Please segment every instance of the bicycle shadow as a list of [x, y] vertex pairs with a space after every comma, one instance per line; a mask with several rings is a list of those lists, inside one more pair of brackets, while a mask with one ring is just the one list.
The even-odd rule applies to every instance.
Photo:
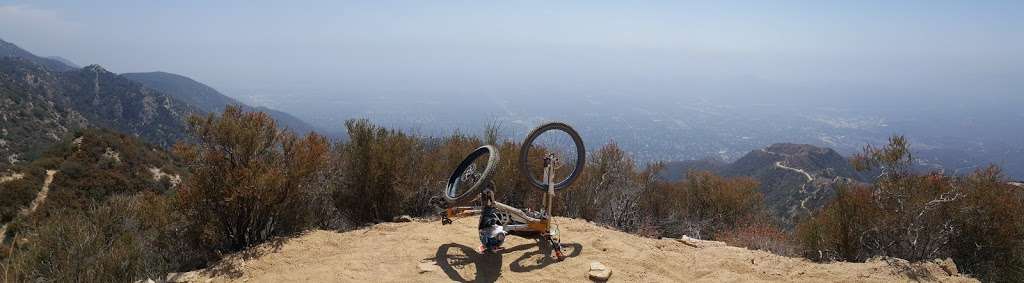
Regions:
[[[550, 256], [552, 253], [552, 248], [549, 242], [544, 240], [540, 240], [539, 243], [530, 244], [539, 246], [539, 248], [529, 252], [525, 253], [510, 264], [510, 270], [517, 273], [524, 272], [529, 272], [534, 270], [541, 269], [551, 264], [558, 262]], [[565, 259], [576, 257], [580, 255], [582, 251], [582, 245], [578, 243], [569, 243], [561, 245], [565, 254]], [[524, 265], [523, 263], [532, 258], [539, 255], [540, 259], [529, 265]]]
[[[527, 253], [517, 259], [509, 267], [514, 272], [524, 272], [545, 267], [558, 261], [546, 256], [536, 264], [524, 267], [520, 262], [539, 254], [546, 255], [551, 255], [551, 246], [545, 241], [539, 241], [534, 243], [524, 244], [509, 248], [493, 254], [481, 254], [475, 249], [456, 243], [450, 243], [442, 245], [438, 248], [434, 258], [427, 258], [433, 260], [451, 280], [459, 282], [495, 282], [501, 275], [504, 254], [539, 247], [535, 250]], [[472, 264], [476, 271], [475, 278], [468, 279], [458, 272]], [[581, 252], [583, 247], [579, 244], [562, 244], [566, 247], [571, 247], [572, 251], [566, 257], [577, 257]], [[456, 253], [450, 253], [450, 249], [457, 249]]]
[[[494, 282], [500, 277], [502, 261], [502, 254], [480, 254], [474, 249], [461, 244], [449, 243], [440, 246], [437, 250], [433, 260], [451, 280], [459, 282]], [[469, 279], [463, 277], [458, 271], [464, 269], [470, 265], [474, 265], [476, 271], [475, 278]], [[450, 253], [450, 249], [456, 249], [456, 253]]]

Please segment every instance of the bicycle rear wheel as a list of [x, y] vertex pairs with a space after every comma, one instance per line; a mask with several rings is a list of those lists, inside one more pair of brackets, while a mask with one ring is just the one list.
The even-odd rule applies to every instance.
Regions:
[[[498, 151], [493, 145], [485, 145], [476, 149], [467, 156], [456, 168], [452, 175], [448, 178], [445, 190], [443, 195], [448, 202], [456, 205], [460, 205], [464, 202], [471, 200], [473, 195], [480, 191], [490, 180], [493, 176], [500, 159]], [[476, 160], [488, 154], [488, 157], [485, 168], [482, 173], [477, 174], [473, 168]], [[460, 189], [465, 187], [463, 181], [473, 181], [472, 185], [467, 189], [460, 192]]]

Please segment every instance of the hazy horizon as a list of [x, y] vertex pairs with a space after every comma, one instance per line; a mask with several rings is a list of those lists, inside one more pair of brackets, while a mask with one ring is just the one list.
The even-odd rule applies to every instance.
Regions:
[[379, 125], [431, 135], [478, 131], [491, 122], [504, 125], [507, 134], [517, 137], [542, 121], [559, 120], [573, 124], [589, 141], [600, 145], [614, 140], [641, 162], [715, 157], [730, 161], [771, 143], [790, 142], [827, 146], [848, 155], [868, 144], [881, 145], [892, 135], [907, 135], [923, 164], [964, 172], [988, 163], [1001, 164], [1011, 175], [1024, 178], [1023, 112], [1024, 94], [1024, 2], [859, 1], [854, 3], [788, 2], [727, 2], [701, 3], [658, 1], [636, 4], [607, 1], [542, 2], [538, 1], [495, 2], [329, 1], [301, 5], [281, 2], [218, 1], [148, 2], [0, 1], [0, 37], [42, 56], [60, 56], [81, 65], [99, 64], [116, 73], [162, 71], [185, 75], [244, 102], [289, 112], [332, 136], [344, 136], [344, 120], [364, 117]]
[[61, 1], [0, 1], [0, 37], [44, 56], [58, 55], [81, 65], [100, 64], [114, 72], [166, 71], [192, 77], [236, 97], [269, 96], [342, 99], [369, 96], [460, 98], [482, 95], [513, 98], [521, 95], [707, 97], [729, 95], [754, 98], [784, 94], [842, 97], [865, 92], [885, 95], [992, 96], [1017, 98], [1024, 72], [1024, 3], [1014, 1], [974, 2], [940, 2], [936, 1], [831, 3], [810, 2], [708, 3], [649, 2], [641, 6], [607, 1], [561, 2], [518, 1], [513, 3], [383, 1], [323, 2], [301, 5], [281, 2], [133, 1], [91, 2]]

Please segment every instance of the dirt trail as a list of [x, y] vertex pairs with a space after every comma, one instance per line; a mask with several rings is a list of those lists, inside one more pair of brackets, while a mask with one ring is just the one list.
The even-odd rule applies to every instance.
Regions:
[[27, 215], [33, 213], [47, 198], [50, 187], [55, 175], [58, 171], [54, 170], [47, 170], [46, 173], [47, 175], [40, 191], [32, 202], [30, 206], [27, 211], [22, 211], [22, 215]]
[[448, 282], [452, 281], [568, 282], [586, 281], [591, 262], [599, 261], [612, 270], [611, 281], [626, 282], [748, 282], [752, 281], [801, 282], [896, 282], [920, 279], [947, 282], [974, 282], [969, 278], [949, 275], [933, 264], [929, 271], [914, 277], [885, 262], [818, 264], [801, 259], [778, 256], [765, 252], [725, 246], [697, 248], [686, 245], [674, 239], [651, 239], [602, 228], [582, 220], [557, 218], [570, 257], [562, 262], [555, 262], [545, 256], [546, 252], [532, 239], [510, 237], [504, 246], [506, 250], [498, 255], [482, 255], [476, 252], [478, 242], [475, 218], [464, 218], [444, 227], [436, 222], [386, 223], [348, 232], [314, 231], [275, 245], [266, 245], [241, 254], [231, 256], [212, 268], [178, 275], [196, 282], [222, 282], [227, 281], [250, 282]]
[[[34, 212], [45, 200], [48, 194], [50, 185], [54, 179], [54, 175], [59, 171], [53, 170], [47, 170], [46, 173], [47, 175], [45, 179], [40, 191], [27, 208], [23, 208], [19, 213], [18, 216], [25, 216], [30, 214]], [[9, 223], [5, 223], [0, 229], [0, 241], [5, 236], [8, 228]], [[8, 180], [3, 180], [3, 182], [10, 181]], [[19, 179], [24, 176], [20, 175]], [[15, 174], [16, 177], [20, 174]]]
[[782, 169], [794, 171], [802, 174], [809, 180], [806, 182], [812, 182], [814, 179], [812, 175], [801, 169], [795, 168], [790, 167], [783, 165], [783, 161], [779, 161], [775, 163], [775, 166]]
[[[776, 167], [781, 169], [795, 171], [795, 172], [803, 174], [807, 179], [806, 183], [802, 184], [800, 189], [800, 193], [805, 195], [809, 193], [806, 188], [814, 179], [812, 175], [805, 171], [801, 169], [789, 167], [784, 165], [783, 161], [779, 161], [774, 164]], [[806, 197], [800, 201], [800, 207], [806, 211], [810, 211], [805, 204], [810, 200], [811, 197]], [[817, 188], [812, 195], [817, 195], [822, 188]]]
[[21, 173], [14, 173], [14, 174], [7, 176], [0, 176], [0, 184], [8, 182], [22, 179], [25, 175]]

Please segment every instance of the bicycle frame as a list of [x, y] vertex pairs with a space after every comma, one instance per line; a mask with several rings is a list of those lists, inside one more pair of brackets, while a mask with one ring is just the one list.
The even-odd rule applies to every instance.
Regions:
[[[515, 221], [527, 224], [511, 224], [503, 226], [506, 231], [539, 232], [547, 232], [550, 221], [550, 217], [546, 217], [540, 219], [528, 216], [524, 211], [502, 203], [495, 201], [491, 204], [494, 208], [509, 215]], [[485, 206], [461, 206], [457, 207], [447, 208], [445, 218], [457, 218], [473, 216], [479, 214]]]
[[[525, 211], [491, 199], [485, 199], [484, 193], [481, 193], [481, 199], [485, 204], [507, 214], [512, 220], [525, 224], [513, 224], [503, 225], [504, 231], [517, 232], [537, 233], [552, 244], [553, 250], [557, 259], [560, 260], [564, 259], [559, 238], [557, 226], [552, 224], [552, 207], [554, 199], [555, 186], [554, 179], [555, 165], [558, 161], [557, 157], [550, 153], [544, 160], [544, 174], [543, 178], [548, 185], [548, 189], [544, 196], [542, 205], [546, 210], [542, 212], [540, 218], [532, 217]], [[446, 224], [451, 223], [451, 218], [465, 217], [479, 214], [485, 206], [460, 206], [447, 208], [442, 216], [442, 224]]]

